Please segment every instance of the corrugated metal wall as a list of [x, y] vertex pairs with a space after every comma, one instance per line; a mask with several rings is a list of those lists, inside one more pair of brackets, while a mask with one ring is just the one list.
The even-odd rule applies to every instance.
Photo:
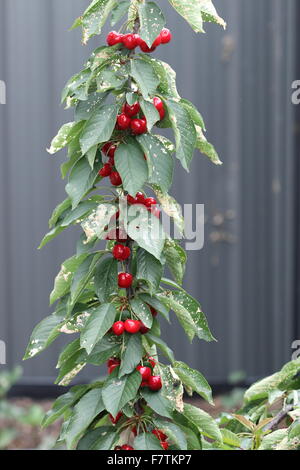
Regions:
[[[293, 109], [290, 98], [292, 81], [296, 79], [294, 69], [295, 56], [296, 0], [216, 0], [216, 5], [229, 24], [226, 32], [208, 24], [206, 35], [196, 36], [177, 15], [168, 8], [170, 26], [176, 34], [172, 46], [159, 49], [159, 56], [169, 61], [178, 72], [179, 89], [182, 95], [196, 103], [206, 119], [209, 137], [216, 145], [224, 162], [223, 168], [213, 167], [204, 157], [196, 156], [190, 176], [178, 169], [173, 192], [181, 203], [204, 203], [206, 214], [206, 238], [204, 250], [190, 253], [186, 281], [187, 289], [201, 301], [218, 343], [205, 345], [197, 343], [190, 347], [177, 326], [164, 332], [179, 357], [203, 371], [213, 383], [225, 382], [230, 371], [241, 369], [251, 378], [270, 373], [291, 357], [290, 345], [296, 334], [293, 330], [294, 320], [294, 184]], [[48, 295], [61, 261], [73, 253], [76, 233], [64, 234], [41, 252], [35, 250], [47, 227], [47, 220], [52, 209], [64, 196], [64, 185], [59, 178], [59, 168], [63, 155], [51, 158], [44, 149], [60, 125], [71, 117], [59, 105], [60, 92], [66, 80], [79, 69], [91, 50], [97, 45], [96, 39], [87, 47], [80, 47], [80, 32], [66, 32], [74, 18], [80, 14], [88, 1], [79, 0], [0, 0], [0, 80], [5, 80], [7, 87], [7, 105], [0, 105], [1, 194], [0, 201], [0, 296], [1, 300], [0, 339], [7, 341], [8, 365], [19, 362], [34, 324], [50, 312], [48, 308]], [[54, 365], [59, 348], [58, 344], [46, 353], [24, 364], [24, 383], [51, 383], [55, 374]]]

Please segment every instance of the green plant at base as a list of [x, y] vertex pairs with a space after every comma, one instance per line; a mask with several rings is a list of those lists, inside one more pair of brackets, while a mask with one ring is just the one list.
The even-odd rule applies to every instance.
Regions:
[[[35, 327], [24, 358], [31, 358], [45, 349], [62, 333], [75, 334], [76, 338], [63, 349], [58, 360], [59, 373], [56, 384], [68, 385], [87, 363], [99, 366], [108, 361], [109, 375], [105, 380], [74, 387], [58, 399], [44, 421], [45, 426], [62, 417], [64, 422], [59, 440], [66, 442], [68, 448], [107, 450], [116, 448], [126, 450], [199, 449], [205, 444], [205, 437], [220, 443], [223, 438], [217, 424], [207, 413], [183, 402], [184, 388], [190, 395], [195, 392], [212, 403], [211, 388], [202, 374], [175, 360], [173, 352], [160, 337], [160, 316], [169, 321], [169, 311], [173, 310], [191, 342], [195, 337], [208, 341], [214, 340], [200, 306], [181, 286], [187, 256], [178, 241], [169, 237], [162, 228], [158, 203], [166, 214], [173, 218], [179, 232], [183, 233], [184, 223], [179, 204], [168, 193], [172, 182], [175, 154], [185, 170], [189, 169], [195, 148], [208, 156], [213, 163], [222, 164], [215, 150], [205, 137], [205, 127], [202, 117], [193, 104], [179, 96], [176, 86], [176, 74], [168, 64], [149, 55], [156, 47], [170, 42], [172, 35], [165, 25], [164, 15], [157, 3], [141, 0], [94, 0], [72, 27], [82, 27], [84, 44], [93, 36], [99, 34], [110, 14], [113, 25], [128, 16], [118, 32], [111, 32], [107, 38], [108, 45], [95, 50], [82, 71], [70, 79], [62, 93], [62, 101], [75, 109], [75, 120], [62, 127], [48, 149], [52, 155], [67, 146], [68, 158], [61, 168], [63, 179], [68, 175], [66, 190], [68, 197], [54, 211], [50, 220], [50, 232], [43, 238], [42, 247], [72, 224], [81, 224], [84, 232], [78, 243], [76, 254], [63, 263], [50, 297], [51, 304], [56, 303], [55, 312]], [[203, 25], [207, 20], [225, 26], [210, 0], [168, 0], [178, 13], [184, 17], [196, 32], [203, 32]], [[156, 127], [174, 130], [175, 144], [152, 130]], [[164, 365], [158, 359], [158, 349], [172, 364]], [[98, 185], [105, 176], [110, 178], [112, 188]], [[165, 266], [169, 268], [175, 280], [163, 278]], [[98, 249], [97, 242], [107, 240], [105, 250]], [[156, 198], [145, 194], [148, 189]]]
[[222, 449], [231, 450], [237, 449], [250, 450], [300, 450], [300, 358], [288, 363], [278, 372], [255, 383], [245, 392], [243, 407], [232, 416], [225, 412], [218, 420], [221, 430], [223, 440]]

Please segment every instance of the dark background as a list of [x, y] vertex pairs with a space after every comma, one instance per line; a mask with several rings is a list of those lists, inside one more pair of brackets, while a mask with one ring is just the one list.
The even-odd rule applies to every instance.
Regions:
[[[205, 203], [206, 229], [204, 250], [190, 252], [185, 284], [189, 292], [200, 300], [218, 343], [205, 344], [195, 341], [191, 347], [176, 322], [163, 333], [177, 357], [202, 371], [213, 385], [226, 384], [230, 372], [241, 370], [246, 372], [248, 382], [274, 371], [291, 358], [293, 340], [300, 339], [299, 322], [299, 252], [298, 247], [300, 220], [298, 185], [299, 165], [299, 107], [291, 104], [292, 82], [300, 78], [297, 28], [300, 13], [295, 0], [216, 0], [215, 5], [228, 24], [227, 32], [212, 24], [206, 24], [207, 35], [196, 35], [164, 0], [160, 2], [167, 14], [169, 28], [174, 32], [174, 41], [168, 46], [159, 48], [157, 55], [171, 64], [177, 71], [179, 92], [198, 106], [206, 122], [209, 140], [214, 143], [224, 163], [223, 167], [216, 167], [200, 154], [196, 154], [189, 176], [178, 166], [172, 193], [182, 203]], [[72, 115], [59, 106], [61, 89], [70, 76], [79, 71], [92, 50], [105, 40], [93, 39], [86, 48], [80, 45], [80, 31], [66, 31], [88, 4], [88, 0], [0, 0], [0, 79], [5, 80], [7, 88], [7, 105], [0, 105], [0, 222], [1, 226], [0, 237], [0, 339], [7, 343], [7, 368], [20, 362], [33, 326], [51, 312], [48, 307], [48, 296], [61, 262], [73, 254], [78, 230], [63, 234], [40, 252], [36, 249], [47, 228], [48, 219], [52, 210], [64, 197], [64, 182], [60, 181], [59, 167], [64, 158], [63, 152], [53, 157], [44, 150], [61, 124], [72, 119]], [[62, 343], [58, 341], [48, 351], [24, 364], [23, 389], [32, 394], [41, 385], [48, 387], [55, 378], [55, 361]], [[95, 369], [88, 369], [79, 377], [86, 381], [100, 372]]]

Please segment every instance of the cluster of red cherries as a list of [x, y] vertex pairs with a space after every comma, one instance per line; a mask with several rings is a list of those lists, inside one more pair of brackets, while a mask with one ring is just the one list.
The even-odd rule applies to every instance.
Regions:
[[[122, 108], [122, 112], [118, 115], [116, 127], [119, 130], [130, 130], [135, 135], [140, 135], [145, 133], [148, 131], [146, 118], [144, 116], [140, 117], [135, 117], [140, 113], [141, 109], [140, 104], [137, 102], [132, 105], [125, 103]], [[108, 161], [100, 170], [98, 175], [104, 178], [109, 176], [112, 186], [119, 186], [123, 183], [120, 175], [114, 168], [115, 164], [114, 160], [115, 152], [117, 149], [117, 145], [112, 142], [107, 142], [101, 149], [104, 155], [108, 157]], [[159, 114], [161, 121], [165, 115], [165, 109], [162, 100], [158, 97], [153, 97], [153, 103]]]
[[[128, 319], [124, 320], [126, 321], [121, 321], [121, 320], [114, 323], [112, 327], [112, 331], [116, 336], [120, 336], [124, 334], [126, 332], [132, 334], [138, 334], [136, 333], [146, 334], [149, 330], [140, 320]], [[153, 316], [154, 317], [156, 317], [158, 313], [157, 312], [153, 307], [149, 306], [150, 309]], [[123, 274], [129, 274], [127, 273], [120, 273]]]
[[168, 44], [172, 39], [172, 35], [169, 29], [163, 28], [160, 33], [154, 41], [150, 48], [145, 41], [137, 34], [130, 33], [128, 34], [122, 34], [115, 31], [110, 32], [107, 37], [107, 42], [108, 46], [113, 46], [117, 44], [122, 44], [125, 48], [129, 50], [133, 50], [138, 47], [140, 47], [141, 51], [145, 53], [149, 53], [154, 52], [156, 48], [162, 44]]
[[[147, 387], [154, 391], [158, 391], [162, 388], [162, 384], [161, 377], [153, 374], [153, 369], [157, 363], [153, 357], [147, 357], [146, 360], [147, 365], [138, 365], [136, 368], [140, 373], [142, 377], [141, 387]], [[107, 365], [108, 369], [108, 373], [111, 374], [116, 368], [120, 366], [120, 359], [112, 357], [108, 360]], [[123, 415], [119, 413], [114, 419], [118, 421], [118, 419]]]

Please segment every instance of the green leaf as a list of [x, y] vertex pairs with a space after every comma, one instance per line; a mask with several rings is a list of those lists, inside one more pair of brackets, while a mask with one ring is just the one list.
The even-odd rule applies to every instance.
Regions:
[[83, 396], [74, 408], [67, 430], [66, 441], [68, 449], [72, 449], [82, 434], [96, 417], [100, 413], [104, 410], [104, 405], [101, 394], [101, 389], [97, 388], [90, 391]]
[[208, 157], [214, 164], [218, 165], [222, 165], [222, 162], [219, 157], [213, 145], [208, 142], [202, 130], [199, 126], [195, 125], [195, 128], [197, 133], [197, 137], [196, 148], [202, 153]]
[[223, 443], [229, 445], [229, 446], [234, 447], [240, 448], [241, 446], [241, 441], [239, 437], [234, 433], [228, 429], [223, 428], [221, 429], [220, 429], [222, 437]]
[[98, 262], [100, 258], [104, 255], [104, 252], [97, 252], [99, 253], [94, 253], [88, 256], [77, 269], [73, 277], [71, 285], [71, 300], [73, 306], [74, 303], [85, 288], [93, 276]]
[[133, 311], [144, 324], [147, 328], [151, 328], [153, 323], [153, 317], [149, 308], [138, 296], [136, 296], [130, 300], [130, 305]]
[[148, 284], [150, 292], [153, 294], [158, 289], [163, 273], [163, 267], [161, 263], [152, 255], [143, 249], [139, 248], [137, 251], [137, 266], [136, 279], [145, 281]]
[[109, 93], [105, 93], [101, 94], [97, 92], [94, 92], [89, 95], [87, 100], [81, 101], [79, 101], [76, 107], [75, 112], [75, 119], [76, 121], [87, 120], [91, 118], [96, 109], [100, 108], [103, 103], [107, 97]]
[[136, 334], [134, 335], [127, 335], [125, 345], [125, 351], [123, 354], [119, 372], [119, 376], [120, 378], [127, 374], [129, 374], [133, 372], [138, 364], [140, 363], [143, 355], [143, 350], [141, 336], [142, 335]]
[[109, 300], [110, 296], [118, 291], [117, 276], [118, 278], [118, 263], [116, 259], [112, 258], [106, 258], [99, 263], [95, 272], [95, 290], [100, 302], [105, 302]]
[[64, 212], [71, 207], [71, 202], [70, 198], [67, 198], [57, 206], [54, 210], [50, 218], [49, 223], [49, 228], [50, 228], [54, 227]]
[[51, 410], [47, 412], [42, 423], [42, 427], [46, 427], [52, 424], [58, 419], [76, 402], [90, 389], [90, 385], [79, 385], [71, 388], [69, 392], [58, 397], [54, 403]]
[[109, 141], [115, 127], [117, 117], [118, 109], [118, 105], [113, 104], [102, 106], [96, 109], [93, 114], [87, 122], [83, 130], [80, 139], [80, 143], [83, 154], [86, 154], [90, 149], [96, 145], [104, 142]]
[[206, 318], [198, 302], [192, 297], [184, 291], [171, 291], [173, 292], [159, 294], [157, 295], [159, 299], [175, 312], [182, 326], [185, 330], [189, 338], [192, 340], [195, 334], [201, 339], [208, 341], [213, 341], [214, 339], [209, 329]]
[[34, 329], [31, 336], [25, 353], [24, 360], [31, 358], [42, 352], [45, 349], [60, 335], [59, 327], [63, 322], [64, 316], [64, 312], [61, 314], [53, 314], [47, 317], [40, 322]]
[[177, 90], [176, 83], [176, 74], [170, 65], [149, 55], [145, 54], [141, 56], [143, 61], [147, 62], [153, 69], [158, 78], [159, 82], [158, 91], [164, 97], [168, 97], [168, 96], [177, 100], [181, 100]]
[[110, 13], [117, 3], [117, 0], [94, 0], [86, 10], [82, 16], [80, 23], [83, 29], [83, 42], [85, 45], [92, 36], [101, 34], [102, 28], [106, 21]]
[[103, 337], [108, 331], [114, 323], [116, 315], [116, 311], [113, 305], [109, 304], [104, 304], [99, 307], [90, 310], [91, 315], [90, 316], [81, 333], [80, 340], [81, 347], [85, 348], [88, 354], [90, 354], [96, 345]]
[[135, 397], [140, 386], [142, 379], [141, 375], [137, 370], [131, 374], [124, 376], [121, 378], [117, 378], [112, 376], [108, 378], [106, 382], [103, 387], [102, 395], [106, 410], [115, 417], [120, 410], [131, 400]]
[[147, 333], [147, 338], [159, 348], [162, 352], [169, 360], [172, 363], [175, 361], [173, 352], [164, 341], [160, 338], [150, 333]]
[[115, 154], [115, 165], [117, 170], [120, 174], [123, 182], [123, 187], [128, 193], [134, 197], [139, 190], [141, 190], [148, 177], [148, 169], [147, 164], [144, 158], [144, 155], [139, 146], [134, 139], [130, 139], [127, 143], [121, 144], [118, 148]]
[[63, 231], [66, 227], [62, 227], [59, 225], [57, 226], [56, 226], [50, 231], [45, 235], [40, 244], [38, 248], [39, 249], [43, 248], [44, 246], [52, 240]]
[[172, 419], [173, 408], [172, 403], [163, 396], [161, 391], [154, 393], [151, 391], [144, 388], [144, 389], [141, 390], [141, 395], [145, 400], [150, 408], [160, 415], [170, 419]]
[[160, 450], [161, 452], [162, 448], [159, 439], [151, 433], [140, 433], [134, 440], [133, 446], [135, 450]]
[[157, 4], [151, 1], [140, 3], [138, 10], [139, 11], [140, 27], [140, 37], [146, 42], [149, 47], [151, 47], [154, 41], [159, 35], [161, 31], [164, 27], [166, 23], [166, 21], [163, 13]]
[[165, 243], [164, 256], [165, 254], [167, 264], [176, 282], [182, 284], [183, 279], [185, 271], [185, 267], [187, 259], [186, 253], [176, 240], [168, 239]]
[[246, 392], [244, 398], [246, 403], [260, 399], [267, 399], [270, 393], [275, 390], [281, 387], [282, 382], [286, 386], [288, 382], [292, 380], [295, 375], [299, 373], [300, 369], [300, 359], [297, 359], [286, 364], [280, 371], [257, 382], [252, 385]]
[[111, 217], [115, 214], [117, 210], [114, 204], [104, 202], [104, 203], [99, 204], [96, 208], [81, 224], [86, 236], [87, 243], [91, 242], [95, 238], [103, 239], [105, 231], [105, 227], [109, 224]]
[[213, 404], [212, 394], [212, 390], [207, 381], [201, 373], [189, 367], [182, 362], [176, 361], [173, 365], [173, 369], [185, 386], [191, 389], [196, 392], [211, 404]]
[[155, 418], [154, 422], [155, 426], [168, 436], [168, 437], [179, 449], [183, 450], [187, 450], [187, 441], [184, 433], [179, 426], [166, 420]]
[[197, 139], [196, 130], [193, 122], [188, 111], [187, 111], [183, 105], [175, 101], [169, 100], [164, 101], [167, 106], [173, 130], [175, 135], [176, 143], [176, 156], [180, 161], [184, 169], [188, 171], [193, 155], [194, 149], [196, 146]]
[[215, 420], [207, 413], [201, 409], [194, 406], [188, 404], [184, 404], [184, 416], [196, 426], [203, 435], [220, 443], [222, 443], [222, 435], [220, 430]]
[[131, 0], [121, 0], [123, 1], [119, 1], [112, 11], [111, 20], [111, 25], [113, 26], [120, 21], [122, 17], [126, 14], [129, 8], [131, 2], [129, 1]]
[[170, 152], [158, 136], [147, 134], [143, 134], [143, 135], [136, 137], [143, 150], [146, 155], [149, 173], [148, 181], [159, 186], [164, 191], [168, 191], [172, 184], [174, 167], [174, 161]]
[[185, 227], [184, 219], [182, 213], [182, 209], [179, 203], [172, 197], [167, 193], [162, 191], [160, 187], [156, 185], [152, 185], [152, 188], [156, 195], [163, 210], [167, 215], [173, 219], [180, 233], [183, 234]]
[[164, 317], [169, 323], [169, 309], [159, 300], [154, 296], [149, 296], [151, 295], [147, 294], [142, 293], [144, 294], [139, 294], [139, 298], [140, 298], [147, 304], [151, 306], [164, 316]]
[[72, 139], [76, 138], [76, 136], [80, 133], [84, 123], [81, 121], [79, 122], [70, 122], [63, 125], [57, 134], [52, 141], [50, 148], [46, 150], [51, 154], [54, 154], [68, 145]]
[[57, 300], [65, 295], [69, 291], [73, 277], [74, 273], [86, 258], [88, 254], [84, 254], [79, 256], [74, 255], [63, 263], [59, 272], [55, 279], [54, 288], [50, 295], [50, 306]]
[[258, 450], [277, 450], [277, 446], [287, 437], [287, 429], [279, 429], [263, 437], [263, 439], [260, 446]]
[[120, 339], [113, 335], [107, 335], [100, 341], [102, 342], [97, 343], [90, 355], [87, 355], [86, 351], [83, 351], [82, 355], [78, 358], [80, 362], [85, 362], [92, 365], [99, 366], [107, 361], [111, 357], [118, 355], [120, 348]]
[[196, 126], [200, 126], [205, 132], [205, 124], [202, 116], [195, 106], [191, 102], [186, 99], [181, 98], [180, 101], [180, 102], [186, 109], [189, 113], [195, 125]]
[[72, 202], [72, 209], [74, 210], [78, 205], [81, 200], [85, 195], [93, 186], [97, 178], [99, 169], [100, 170], [102, 164], [98, 161], [92, 170], [88, 162], [85, 158], [81, 158], [75, 165], [72, 169], [69, 177], [69, 181], [66, 187], [66, 191], [70, 198]]
[[151, 64], [147, 62], [142, 59], [137, 58], [131, 60], [131, 75], [139, 87], [144, 99], [147, 100], [155, 95], [156, 90], [159, 83], [159, 79], [156, 74]]
[[159, 113], [153, 104], [154, 103], [145, 100], [141, 97], [139, 101], [142, 111], [145, 117], [146, 118], [148, 131], [151, 132], [152, 127], [160, 120], [160, 116]]
[[198, 32], [204, 33], [203, 22], [206, 21], [213, 22], [218, 24], [225, 28], [226, 24], [222, 18], [218, 15], [216, 10], [211, 0], [199, 0], [191, 2], [190, 0], [169, 0], [170, 3], [174, 8], [190, 25], [195, 32], [200, 33]]
[[94, 430], [88, 432], [78, 443], [77, 450], [111, 450], [118, 439], [119, 435], [113, 430], [113, 432], [111, 427], [105, 426], [107, 427], [100, 427]]
[[165, 235], [161, 222], [143, 206], [139, 205], [131, 205], [128, 210], [129, 222], [126, 231], [131, 238], [142, 248], [154, 256], [159, 260], [161, 259], [161, 255], [164, 247]]
[[60, 223], [61, 227], [66, 227], [75, 222], [80, 223], [80, 219], [86, 216], [94, 209], [98, 206], [99, 202], [88, 200], [80, 203], [79, 204], [74, 210], [69, 212], [63, 219]]

